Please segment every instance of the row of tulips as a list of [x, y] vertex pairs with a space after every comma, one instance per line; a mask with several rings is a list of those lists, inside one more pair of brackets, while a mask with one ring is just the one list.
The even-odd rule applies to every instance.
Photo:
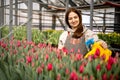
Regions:
[[73, 50], [69, 53], [64, 47], [62, 50], [60, 50], [56, 47], [52, 47], [50, 44], [46, 44], [42, 43], [36, 44], [34, 42], [30, 41], [31, 42], [24, 40], [20, 41], [13, 38], [12, 40], [1, 40], [0, 43], [0, 80], [120, 80], [120, 60], [117, 54], [115, 57], [110, 57], [108, 61], [106, 62], [104, 62], [104, 58], [99, 57], [98, 53], [97, 55], [90, 56], [88, 59], [84, 59], [82, 54], [80, 52], [76, 53], [73, 54], [74, 51]]

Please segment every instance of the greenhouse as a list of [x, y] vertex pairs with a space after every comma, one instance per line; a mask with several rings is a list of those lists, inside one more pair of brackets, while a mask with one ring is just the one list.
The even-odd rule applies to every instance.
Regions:
[[120, 0], [0, 0], [0, 80], [120, 80]]

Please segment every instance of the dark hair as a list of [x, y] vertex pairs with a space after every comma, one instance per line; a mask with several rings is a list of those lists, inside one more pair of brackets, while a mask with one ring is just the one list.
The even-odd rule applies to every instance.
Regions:
[[77, 9], [73, 8], [69, 8], [66, 13], [65, 16], [65, 20], [66, 24], [70, 27], [68, 28], [72, 28], [69, 23], [68, 20], [68, 16], [70, 12], [73, 12], [77, 14], [79, 18], [80, 21], [78, 27], [74, 33], [72, 37], [77, 38], [79, 38], [84, 34], [82, 33], [83, 31], [82, 19], [81, 12], [80, 10], [78, 11]]

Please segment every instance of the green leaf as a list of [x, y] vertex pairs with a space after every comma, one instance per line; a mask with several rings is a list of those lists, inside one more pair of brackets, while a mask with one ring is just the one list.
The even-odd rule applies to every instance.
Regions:
[[0, 67], [0, 80], [8, 80], [5, 73], [4, 72]]

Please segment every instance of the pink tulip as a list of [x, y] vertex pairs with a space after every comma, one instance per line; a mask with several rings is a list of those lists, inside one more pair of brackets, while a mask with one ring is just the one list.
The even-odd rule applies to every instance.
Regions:
[[68, 73], [69, 75], [69, 71], [70, 72], [68, 68], [67, 67], [65, 72], [67, 76]]
[[37, 73], [40, 74], [42, 73], [42, 68], [40, 67], [39, 66], [36, 70]]
[[17, 52], [17, 50], [14, 50], [13, 53], [16, 54]]
[[36, 54], [35, 57], [36, 60], [38, 60], [38, 54]]
[[61, 80], [61, 76], [62, 75], [58, 74], [56, 80]]
[[18, 39], [17, 43], [17, 47], [20, 47], [21, 45], [21, 43]]
[[35, 48], [33, 48], [31, 49], [34, 54], [36, 52]]
[[45, 59], [48, 60], [49, 56], [50, 55], [46, 54]]
[[44, 66], [44, 63], [41, 63], [41, 67], [43, 70]]
[[72, 53], [74, 53], [74, 48], [73, 48], [69, 51]]
[[80, 49], [78, 49], [78, 53], [80, 53]]
[[57, 53], [57, 58], [60, 60], [62, 57], [60, 53], [58, 55]]

